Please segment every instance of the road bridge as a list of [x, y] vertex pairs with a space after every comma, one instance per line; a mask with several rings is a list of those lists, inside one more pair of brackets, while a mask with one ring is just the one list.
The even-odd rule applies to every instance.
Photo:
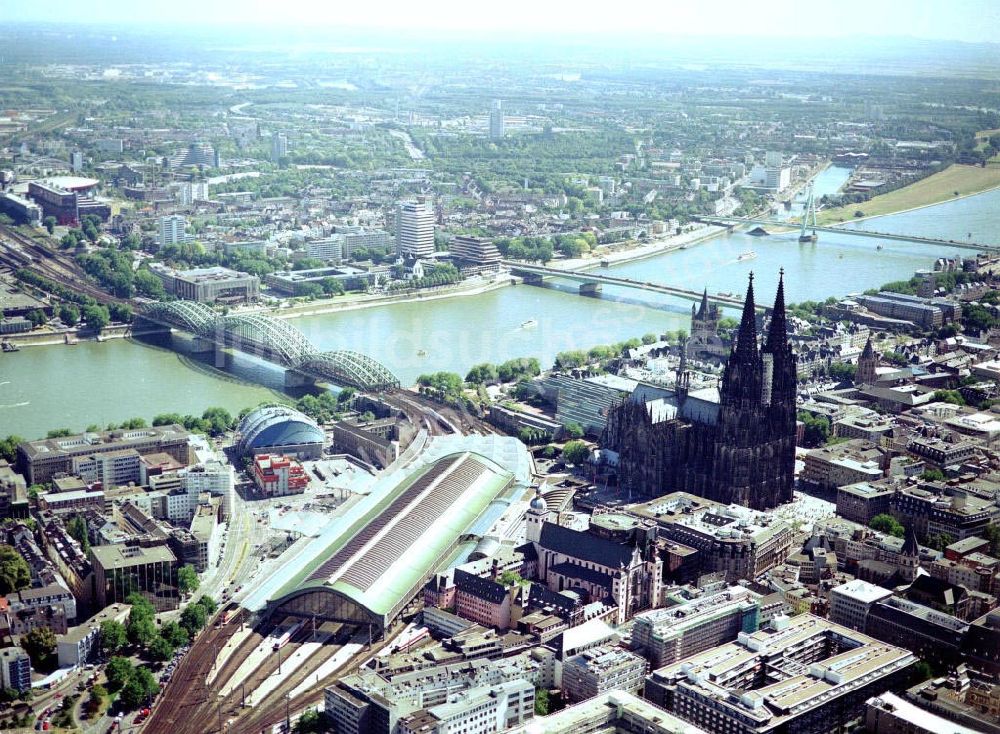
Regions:
[[[580, 284], [579, 289], [582, 294], [595, 294], [599, 292], [602, 285], [612, 285], [668, 295], [698, 302], [702, 300], [704, 294], [700, 291], [650, 282], [646, 282], [590, 271], [586, 272], [560, 269], [546, 266], [505, 260], [501, 262], [514, 274], [521, 276], [526, 284], [539, 285], [546, 278], [554, 277], [570, 280]], [[723, 307], [742, 308], [743, 298], [734, 294], [708, 294], [708, 301]], [[757, 310], [764, 311], [765, 307], [758, 305]]]
[[193, 334], [195, 351], [213, 351], [220, 347], [229, 347], [260, 357], [286, 368], [286, 385], [300, 385], [320, 381], [372, 391], [390, 391], [399, 387], [399, 380], [388, 368], [368, 356], [349, 350], [321, 351], [315, 348], [303, 333], [287, 322], [260, 313], [221, 315], [204, 303], [179, 300], [152, 304], [140, 310], [137, 319]]
[[[939, 239], [928, 237], [854, 229], [832, 226], [809, 226], [808, 229], [819, 232], [827, 232], [839, 234], [908, 242], [984, 252], [1000, 253], [1000, 245]], [[765, 227], [793, 229], [799, 228], [800, 224], [790, 221], [759, 218], [724, 217], [713, 216], [711, 217], [700, 217], [699, 221], [709, 224], [725, 226], [731, 229], [741, 225], [751, 225]]]

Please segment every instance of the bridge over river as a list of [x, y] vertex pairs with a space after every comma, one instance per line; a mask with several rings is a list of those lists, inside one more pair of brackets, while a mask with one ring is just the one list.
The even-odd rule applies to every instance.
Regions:
[[[844, 235], [865, 237], [922, 244], [996, 253], [1000, 251], [1000, 245], [979, 243], [967, 241], [948, 240], [912, 235], [879, 232], [869, 230], [853, 229], [836, 226], [821, 226], [807, 225], [806, 229], [816, 232], [827, 232]], [[731, 229], [740, 225], [750, 225], [775, 228], [794, 229], [800, 228], [800, 223], [782, 220], [733, 217], [707, 217], [700, 217], [699, 221], [709, 224], [725, 226]]]
[[330, 382], [338, 385], [355, 387], [369, 391], [390, 391], [399, 387], [399, 380], [387, 367], [367, 356], [350, 350], [341, 350], [322, 352], [316, 349], [303, 333], [287, 322], [259, 313], [221, 315], [204, 303], [179, 300], [152, 304], [143, 309], [136, 317], [147, 322], [189, 333], [194, 336], [195, 351], [213, 351], [221, 347], [233, 348], [265, 359], [286, 368], [286, 385], [301, 385], [316, 382]]
[[[597, 294], [604, 284], [629, 288], [664, 294], [698, 302], [702, 300], [704, 294], [700, 291], [650, 282], [644, 282], [593, 271], [581, 271], [567, 270], [534, 264], [506, 260], [501, 262], [514, 274], [523, 277], [525, 283], [538, 285], [547, 277], [562, 278], [580, 283], [579, 291], [583, 294]], [[743, 298], [737, 295], [717, 293], [707, 295], [708, 301], [725, 307], [736, 308], [743, 308]], [[757, 310], [766, 311], [765, 306], [757, 305]]]

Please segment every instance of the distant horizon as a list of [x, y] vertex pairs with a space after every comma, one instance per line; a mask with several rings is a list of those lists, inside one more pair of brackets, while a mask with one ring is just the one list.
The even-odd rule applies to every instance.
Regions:
[[[208, 21], [194, 25], [177, 22], [163, 22], [150, 20], [116, 21], [100, 20], [78, 21], [55, 21], [32, 19], [4, 20], [8, 28], [13, 26], [59, 29], [95, 31], [103, 29], [129, 31], [141, 30], [160, 33], [164, 30], [213, 33], [221, 27], [232, 30], [235, 35], [264, 32], [282, 37], [293, 34], [313, 36], [335, 30], [345, 35], [366, 35], [372, 37], [438, 38], [447, 37], [468, 40], [486, 36], [500, 44], [521, 39], [533, 39], [543, 36], [556, 40], [575, 40], [608, 38], [608, 34], [597, 30], [582, 30], [559, 32], [541, 29], [509, 31], [500, 39], [493, 31], [452, 28], [425, 28], [379, 27], [360, 25], [281, 25], [276, 27], [265, 22], [246, 21], [242, 22]], [[1000, 46], [1000, 40], [967, 40], [951, 38], [936, 38], [912, 35], [875, 35], [864, 33], [845, 35], [813, 36], [753, 35], [730, 33], [670, 33], [645, 30], [633, 33], [629, 39], [615, 39], [622, 43], [640, 41], [644, 43], [659, 40], [701, 42], [722, 39], [747, 42], [772, 40], [787, 43], [808, 43], [818, 39], [854, 43], [876, 40], [888, 43], [901, 43], [959, 45], [978, 47]]]
[[643, 39], [761, 39], [801, 40], [816, 39], [936, 42], [994, 46], [1000, 44], [994, 30], [1000, 26], [1000, 4], [985, 0], [911, 0], [903, 5], [893, 0], [845, 0], [835, 7], [809, 5], [791, 0], [763, 0], [753, 5], [734, 0], [720, 0], [704, 8], [669, 0], [634, 0], [623, 5], [590, 7], [588, 2], [510, 0], [500, 9], [471, 6], [458, 0], [438, 0], [418, 6], [399, 0], [374, 0], [361, 6], [340, 7], [309, 0], [287, 0], [279, 5], [259, 0], [218, 0], [208, 3], [185, 0], [136, 6], [123, 0], [104, 0], [96, 6], [58, 0], [42, 5], [0, 0], [0, 15], [6, 24], [187, 30], [200, 29], [316, 34], [332, 30], [387, 35], [486, 35], [501, 41], [497, 34], [519, 37], [605, 38], [621, 43]]

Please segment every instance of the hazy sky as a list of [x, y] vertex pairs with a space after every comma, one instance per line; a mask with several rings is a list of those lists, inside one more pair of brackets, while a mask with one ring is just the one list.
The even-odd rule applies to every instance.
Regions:
[[191, 25], [246, 23], [264, 25], [342, 26], [408, 30], [418, 29], [595, 33], [661, 33], [673, 35], [810, 36], [901, 36], [974, 42], [995, 41], [1000, 22], [1000, 0], [625, 0], [617, 3], [606, 0], [253, 0], [90, 0], [47, 0], [39, 2], [0, 0], [0, 27], [4, 20], [85, 23], [165, 23]]

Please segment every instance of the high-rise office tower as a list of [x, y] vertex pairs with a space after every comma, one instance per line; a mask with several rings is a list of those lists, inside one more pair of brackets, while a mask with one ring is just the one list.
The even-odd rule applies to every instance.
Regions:
[[505, 134], [505, 126], [503, 109], [502, 104], [502, 100], [494, 100], [490, 113], [489, 120], [489, 135], [490, 139], [497, 140], [502, 139]]
[[185, 217], [178, 215], [170, 215], [161, 217], [159, 222], [160, 236], [160, 246], [172, 245], [184, 241], [186, 225], [186, 221]]
[[285, 133], [274, 132], [271, 136], [271, 158], [273, 162], [278, 162], [283, 158], [287, 157], [287, 137]]
[[405, 258], [418, 258], [427, 257], [433, 254], [435, 249], [434, 232], [434, 214], [430, 205], [425, 202], [401, 202], [397, 211], [396, 241], [398, 254]]

